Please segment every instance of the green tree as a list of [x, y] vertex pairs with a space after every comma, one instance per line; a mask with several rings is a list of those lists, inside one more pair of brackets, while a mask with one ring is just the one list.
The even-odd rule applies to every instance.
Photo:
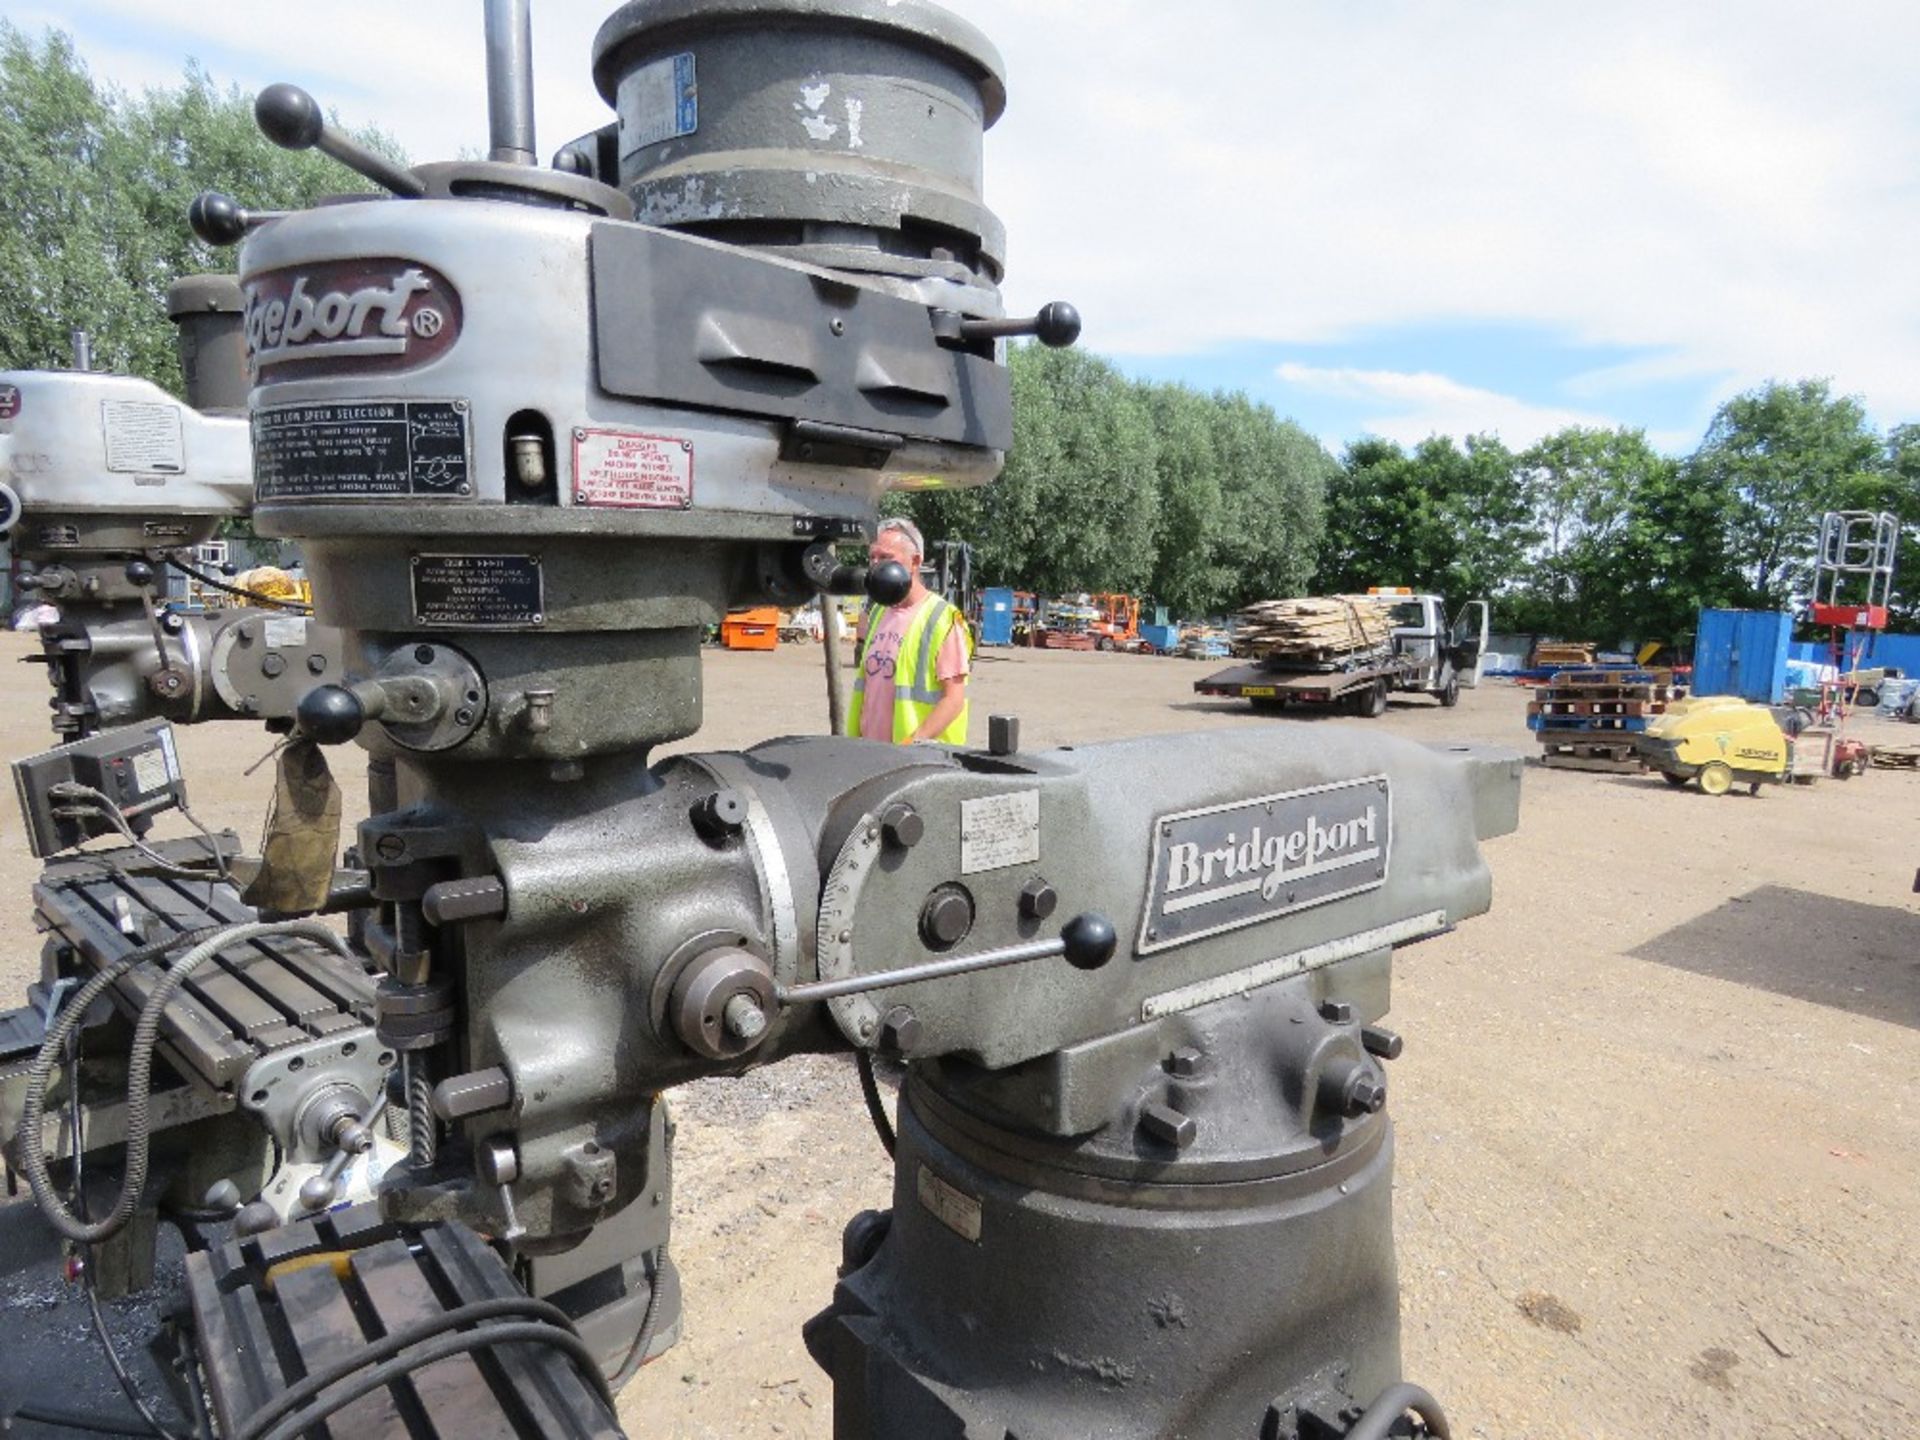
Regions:
[[[302, 207], [325, 195], [366, 191], [367, 182], [316, 152], [288, 152], [270, 144], [253, 125], [251, 98], [234, 87], [221, 91], [203, 69], [190, 64], [178, 88], [149, 90], [137, 99], [94, 81], [66, 35], [51, 31], [37, 41], [0, 20], [0, 210], [9, 220], [0, 230], [0, 368], [60, 367], [70, 363], [70, 330], [85, 329], [92, 338], [96, 367], [144, 376], [178, 393], [180, 376], [164, 300], [167, 286], [182, 274], [233, 270], [237, 252], [210, 248], [193, 237], [184, 219], [191, 197], [205, 189], [229, 191], [251, 209]], [[390, 138], [364, 130], [356, 138], [402, 159]]]
[[1220, 609], [1237, 608], [1252, 601], [1305, 593], [1312, 577], [1323, 532], [1325, 489], [1338, 468], [1317, 441], [1292, 423], [1279, 420], [1270, 409], [1238, 393], [1215, 398], [1214, 447], [1219, 458], [1222, 496], [1222, 524], [1214, 548], [1215, 564], [1225, 570], [1215, 597]]
[[1204, 615], [1218, 607], [1235, 584], [1232, 575], [1217, 553], [1226, 513], [1220, 459], [1215, 443], [1213, 416], [1217, 400], [1181, 385], [1150, 384], [1137, 387], [1150, 415], [1157, 440], [1156, 462], [1160, 523], [1155, 549], [1155, 564], [1149, 588], [1153, 598], [1179, 615]]
[[1326, 492], [1327, 521], [1317, 588], [1332, 591], [1360, 590], [1375, 584], [1397, 584], [1442, 593], [1452, 602], [1512, 594], [1524, 576], [1536, 531], [1526, 485], [1512, 453], [1495, 437], [1473, 436], [1461, 447], [1449, 437], [1435, 435], [1408, 452], [1393, 442], [1370, 436], [1350, 446], [1340, 471]]
[[1892, 606], [1895, 628], [1911, 631], [1920, 628], [1920, 424], [1910, 423], [1894, 426], [1888, 433], [1883, 471], [1883, 489], [1872, 508], [1891, 510], [1900, 520], [1901, 534], [1896, 555]]
[[1740, 587], [1726, 553], [1725, 522], [1729, 507], [1720, 491], [1682, 486], [1676, 462], [1654, 451], [1640, 430], [1571, 428], [1542, 439], [1519, 457], [1520, 474], [1534, 508], [1538, 540], [1521, 593], [1510, 605], [1504, 622], [1519, 629], [1595, 639], [1606, 645], [1633, 638], [1669, 638], [1693, 629], [1691, 614], [1702, 603], [1722, 603]]
[[1697, 483], [1734, 498], [1730, 520], [1731, 552], [1754, 603], [1782, 608], [1793, 601], [1809, 582], [1819, 521], [1825, 510], [1868, 508], [1885, 492], [1885, 442], [1875, 433], [1857, 399], [1833, 396], [1826, 380], [1804, 380], [1791, 384], [1774, 382], [1731, 399], [1717, 412], [1701, 445], [1688, 462], [1688, 473]]

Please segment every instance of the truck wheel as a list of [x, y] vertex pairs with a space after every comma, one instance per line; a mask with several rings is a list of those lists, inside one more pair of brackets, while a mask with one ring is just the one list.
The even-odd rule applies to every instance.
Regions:
[[1458, 704], [1460, 687], [1457, 673], [1449, 669], [1444, 683], [1438, 694], [1439, 703], [1444, 707], [1451, 708]]
[[1881, 696], [1879, 689], [1874, 687], [1861, 687], [1857, 690], [1855, 699], [1858, 706], [1864, 708], [1878, 708]]
[[1097, 650], [1104, 652], [1111, 652], [1114, 648], [1114, 643], [1110, 637], [1102, 636], [1097, 640], [1096, 645]]
[[1383, 714], [1387, 707], [1387, 688], [1385, 680], [1376, 680], [1359, 694], [1356, 701], [1357, 713], [1365, 718], [1377, 718]]
[[1730, 767], [1720, 761], [1711, 761], [1700, 769], [1698, 777], [1701, 790], [1710, 796], [1721, 796], [1729, 792], [1733, 783], [1733, 775]]

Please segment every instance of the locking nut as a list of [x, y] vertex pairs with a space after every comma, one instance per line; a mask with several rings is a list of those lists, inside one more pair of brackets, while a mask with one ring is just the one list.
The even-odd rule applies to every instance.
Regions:
[[1043, 878], [1036, 876], [1026, 882], [1019, 893], [1019, 912], [1023, 918], [1033, 920], [1045, 920], [1054, 912], [1058, 903], [1058, 894], [1052, 885]]
[[598, 1210], [611, 1203], [616, 1195], [617, 1166], [614, 1153], [593, 1140], [587, 1140], [565, 1152], [562, 1167], [562, 1195], [575, 1209]]
[[877, 1036], [878, 1047], [884, 1052], [892, 1055], [903, 1056], [910, 1054], [921, 1040], [923, 1029], [922, 1023], [909, 1006], [897, 1005], [890, 1008], [881, 1018]]
[[904, 802], [896, 802], [885, 809], [880, 816], [880, 826], [883, 838], [889, 846], [900, 849], [910, 849], [924, 837], [925, 822], [913, 806]]

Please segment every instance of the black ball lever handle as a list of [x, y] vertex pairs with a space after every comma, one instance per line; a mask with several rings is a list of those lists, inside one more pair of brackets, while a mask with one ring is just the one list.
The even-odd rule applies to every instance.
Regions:
[[337, 685], [323, 685], [306, 692], [297, 703], [296, 716], [300, 732], [318, 744], [335, 745], [351, 741], [360, 733], [368, 718], [362, 702], [349, 688]]
[[958, 335], [966, 342], [998, 338], [1031, 337], [1050, 348], [1060, 348], [1072, 345], [1079, 337], [1082, 327], [1081, 317], [1076, 307], [1065, 301], [1054, 301], [1045, 305], [1032, 317], [985, 320], [962, 320], [958, 326]]
[[912, 589], [913, 577], [906, 566], [897, 561], [884, 561], [867, 569], [864, 581], [864, 589], [869, 599], [883, 606], [893, 606], [905, 600]]
[[269, 85], [255, 98], [255, 120], [262, 133], [277, 146], [292, 150], [315, 148], [401, 198], [419, 198], [425, 194], [425, 185], [416, 174], [328, 125], [317, 100], [302, 88], [283, 82]]

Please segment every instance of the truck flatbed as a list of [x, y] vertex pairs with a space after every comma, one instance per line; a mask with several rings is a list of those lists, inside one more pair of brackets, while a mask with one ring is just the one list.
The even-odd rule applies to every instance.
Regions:
[[1350, 699], [1362, 704], [1362, 697], [1377, 697], [1377, 707], [1367, 703], [1368, 714], [1384, 709], [1386, 693], [1400, 686], [1416, 665], [1406, 657], [1387, 653], [1344, 666], [1280, 666], [1270, 662], [1242, 664], [1220, 671], [1195, 682], [1195, 691], [1201, 695], [1248, 699], [1263, 708], [1290, 704], [1331, 704]]

